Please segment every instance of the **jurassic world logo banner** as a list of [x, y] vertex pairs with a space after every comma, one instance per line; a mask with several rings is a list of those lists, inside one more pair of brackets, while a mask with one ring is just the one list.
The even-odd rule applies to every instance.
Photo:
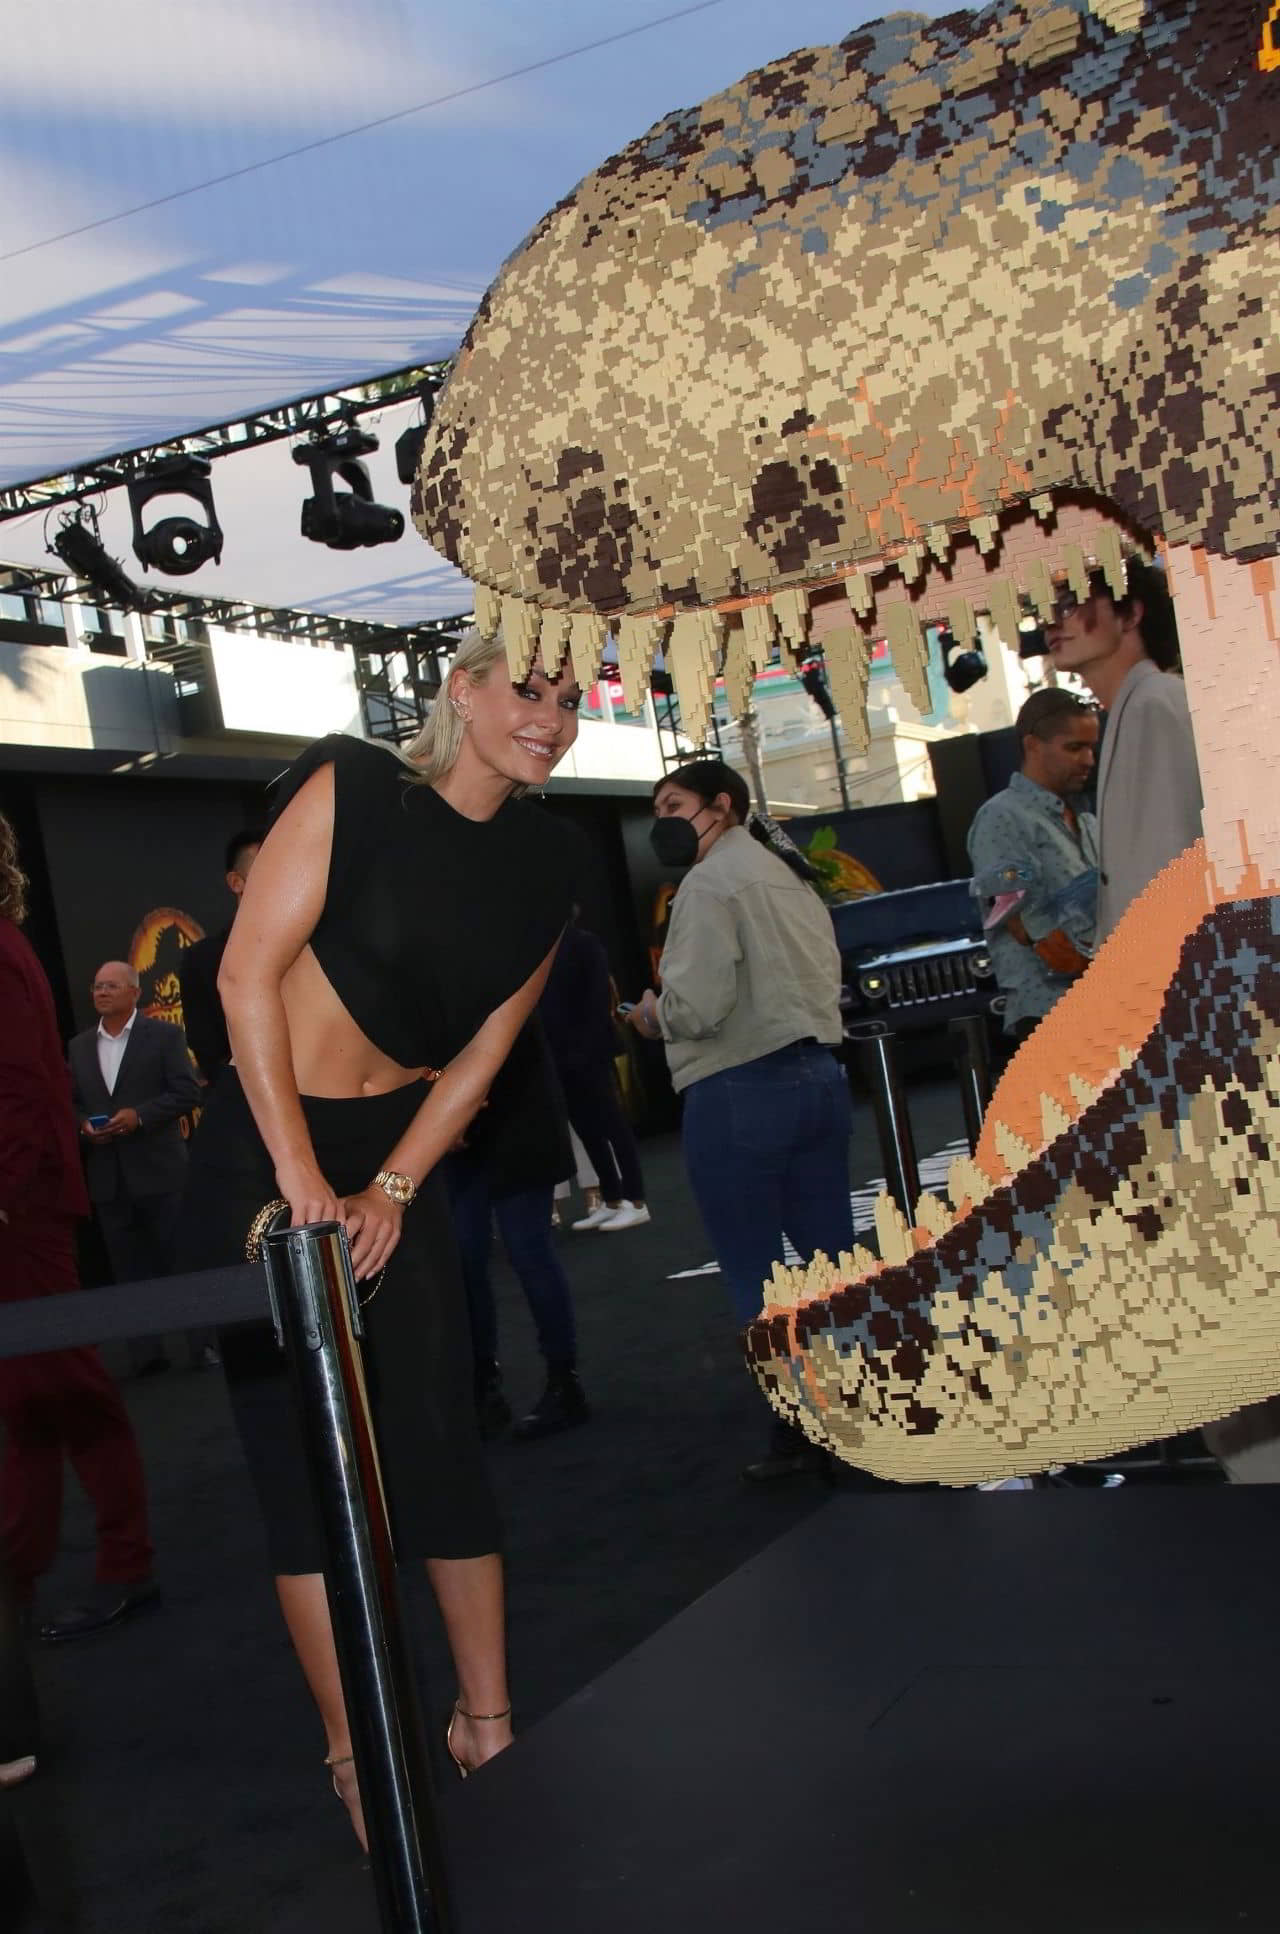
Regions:
[[[139, 976], [140, 991], [138, 1011], [148, 1018], [161, 1020], [180, 1027], [184, 1025], [179, 972], [181, 957], [188, 948], [205, 937], [203, 928], [193, 917], [179, 909], [164, 906], [147, 912], [136, 929], [129, 948], [129, 961]], [[201, 1110], [197, 1109], [180, 1120], [183, 1136], [189, 1138], [198, 1122]]]
[[145, 1017], [183, 1026], [183, 1018], [179, 972], [182, 956], [189, 947], [205, 937], [203, 928], [191, 915], [173, 907], [158, 907], [145, 914], [135, 931], [129, 948], [129, 962], [138, 974], [140, 986], [139, 1010]]

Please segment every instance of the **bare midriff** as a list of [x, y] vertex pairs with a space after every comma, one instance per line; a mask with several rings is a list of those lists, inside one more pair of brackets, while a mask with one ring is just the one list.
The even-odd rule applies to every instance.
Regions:
[[423, 1077], [424, 1068], [405, 1068], [387, 1056], [372, 1043], [344, 1008], [309, 946], [304, 949], [281, 982], [281, 995], [288, 1024], [294, 1076], [301, 1095], [338, 1099], [388, 1093]]

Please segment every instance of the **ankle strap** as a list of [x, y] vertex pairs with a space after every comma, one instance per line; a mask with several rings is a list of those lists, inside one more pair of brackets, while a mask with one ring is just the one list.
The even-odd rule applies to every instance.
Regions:
[[461, 1716], [473, 1721], [498, 1721], [509, 1717], [512, 1709], [510, 1705], [499, 1712], [484, 1714], [469, 1711], [461, 1706], [460, 1702], [455, 1702], [455, 1711]]

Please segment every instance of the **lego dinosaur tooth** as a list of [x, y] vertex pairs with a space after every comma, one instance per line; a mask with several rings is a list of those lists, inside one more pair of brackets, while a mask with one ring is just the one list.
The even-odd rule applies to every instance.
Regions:
[[482, 636], [489, 641], [496, 637], [501, 625], [501, 604], [497, 594], [489, 585], [476, 582], [475, 587], [474, 609], [476, 625]]
[[753, 668], [758, 673], [764, 671], [769, 665], [777, 632], [777, 621], [771, 605], [768, 601], [746, 606], [742, 613], [744, 633]]
[[648, 695], [653, 662], [665, 629], [664, 623], [657, 618], [626, 616], [618, 624], [618, 653], [624, 703], [629, 711], [642, 713]]
[[887, 1266], [896, 1266], [908, 1263], [916, 1252], [912, 1232], [897, 1205], [884, 1189], [875, 1202], [874, 1218], [881, 1259]]
[[1097, 557], [1113, 597], [1121, 601], [1127, 594], [1127, 578], [1123, 552], [1119, 530], [1112, 524], [1103, 522], [1097, 532]]
[[868, 618], [874, 610], [874, 595], [868, 576], [863, 571], [854, 571], [845, 581], [845, 591], [852, 609], [863, 619]]
[[1040, 1108], [1043, 1136], [1046, 1145], [1052, 1142], [1071, 1127], [1071, 1118], [1063, 1107], [1052, 1097], [1042, 1093], [1040, 1097]]
[[949, 1164], [947, 1192], [954, 1209], [958, 1214], [965, 1205], [973, 1207], [986, 1200], [994, 1188], [994, 1183], [970, 1156], [959, 1156]]
[[993, 1126], [993, 1133], [996, 1149], [1010, 1174], [1016, 1174], [1031, 1161], [1034, 1152], [1029, 1145], [1001, 1120], [997, 1118]]
[[952, 1214], [941, 1200], [930, 1191], [924, 1191], [919, 1198], [915, 1213], [916, 1226], [935, 1240], [947, 1234], [953, 1225]]
[[908, 543], [896, 561], [897, 570], [908, 588], [916, 586], [925, 573], [928, 552], [925, 545], [918, 543]]
[[998, 548], [1000, 527], [998, 518], [993, 515], [984, 515], [972, 519], [969, 524], [970, 534], [976, 539], [981, 556], [993, 555]]
[[1038, 493], [1030, 498], [1030, 507], [1040, 525], [1047, 529], [1055, 518], [1055, 507], [1052, 497], [1049, 493]]
[[953, 636], [960, 647], [964, 648], [974, 644], [977, 638], [977, 629], [972, 605], [967, 599], [958, 597], [949, 600], [946, 605], [947, 621]]
[[545, 672], [550, 676], [559, 676], [569, 652], [572, 614], [566, 611], [544, 613], [540, 644], [541, 661]]
[[874, 1270], [878, 1261], [871, 1251], [856, 1243], [850, 1252], [841, 1252], [837, 1260], [840, 1275], [846, 1279], [856, 1279]]
[[847, 752], [854, 756], [865, 756], [869, 749], [870, 738], [866, 704], [870, 673], [870, 653], [866, 636], [857, 625], [841, 625], [824, 632], [822, 640], [832, 698], [843, 727]]
[[1055, 597], [1048, 564], [1043, 555], [1035, 555], [1027, 560], [1024, 568], [1025, 588], [1041, 621], [1048, 624], [1053, 618]]
[[914, 608], [904, 600], [881, 599], [878, 604], [879, 622], [889, 646], [893, 666], [911, 701], [923, 718], [927, 717], [933, 706], [927, 675], [928, 655], [923, 631]]
[[988, 591], [988, 610], [992, 626], [999, 637], [1011, 649], [1017, 651], [1021, 610], [1017, 589], [1007, 576], [1002, 575], [991, 580]]
[[741, 628], [736, 627], [730, 630], [725, 647], [723, 669], [727, 703], [732, 717], [739, 718], [749, 709], [753, 675], [749, 649], [745, 633]]
[[501, 627], [511, 679], [515, 683], [522, 683], [528, 675], [538, 647], [541, 618], [540, 610], [515, 595], [503, 594], [501, 601]]
[[1101, 1090], [1073, 1071], [1068, 1077], [1072, 1094], [1082, 1111], [1093, 1104]]
[[946, 525], [930, 525], [927, 534], [928, 547], [938, 561], [945, 566], [949, 563], [953, 545], [952, 533]]
[[1068, 543], [1063, 545], [1063, 561], [1068, 585], [1078, 601], [1083, 604], [1089, 598], [1089, 574], [1083, 550], [1079, 544]]
[[596, 683], [608, 633], [607, 623], [593, 612], [572, 614], [569, 641], [570, 662], [575, 680], [584, 692]]
[[710, 622], [711, 614], [703, 610], [687, 610], [678, 613], [673, 622], [666, 657], [679, 703], [682, 728], [694, 745], [700, 746], [705, 740], [712, 703], [714, 684], [715, 628]]
[[802, 1297], [803, 1272], [791, 1269], [776, 1261], [763, 1287], [763, 1305], [785, 1308], [796, 1308]]
[[773, 610], [783, 641], [796, 657], [803, 656], [807, 648], [810, 622], [809, 594], [802, 588], [788, 588], [774, 593], [772, 601]]

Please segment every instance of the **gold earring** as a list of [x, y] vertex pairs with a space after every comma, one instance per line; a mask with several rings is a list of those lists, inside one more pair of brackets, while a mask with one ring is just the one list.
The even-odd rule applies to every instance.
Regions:
[[459, 700], [455, 697], [451, 696], [449, 701], [457, 716], [465, 723], [470, 721], [471, 715], [469, 711], [464, 709]]

